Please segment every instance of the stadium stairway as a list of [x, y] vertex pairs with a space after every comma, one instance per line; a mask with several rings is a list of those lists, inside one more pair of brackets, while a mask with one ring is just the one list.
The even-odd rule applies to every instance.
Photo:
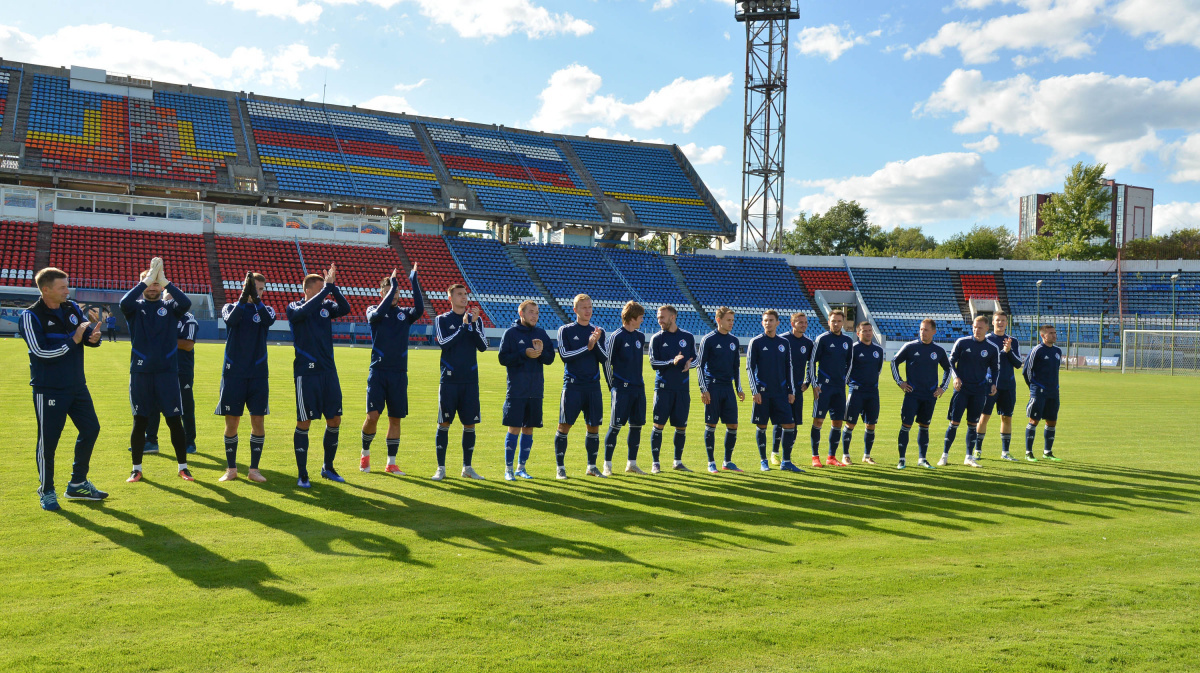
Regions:
[[[569, 142], [560, 139], [553, 142], [555, 146], [575, 171], [583, 183], [592, 194], [605, 219], [610, 221], [613, 214], [611, 209], [605, 201], [613, 198], [604, 194], [603, 190], [587, 170]], [[632, 217], [633, 221], [628, 224], [637, 224], [636, 217], [628, 208], [628, 214], [622, 214], [627, 218]]]
[[424, 153], [440, 184], [443, 185], [454, 182], [445, 166], [432, 141], [424, 124], [413, 122], [410, 124], [419, 145]]
[[1006, 311], [1010, 311], [1010, 306], [1006, 287], [1004, 282], [1003, 273], [993, 273], [997, 290], [998, 300], [1002, 309]]
[[810, 291], [805, 283], [802, 275], [800, 269], [796, 267], [792, 267], [796, 277], [797, 282], [800, 286], [803, 293], [809, 297], [811, 306], [813, 313], [820, 320], [824, 319], [824, 315], [815, 299], [815, 291]]
[[693, 308], [701, 318], [710, 328], [715, 329], [715, 323], [712, 317], [705, 310], [703, 306], [697, 299], [688, 286], [682, 272], [679, 267], [673, 256], [663, 254], [660, 256], [665, 266], [675, 280], [677, 285], [685, 297], [691, 303]]
[[[413, 263], [400, 243], [398, 235], [392, 235], [389, 240], [389, 244], [392, 249], [396, 251], [401, 263], [401, 271], [407, 277], [411, 272]], [[433, 305], [429, 300], [425, 286], [423, 284], [421, 288], [422, 299], [427, 307]]]
[[955, 270], [949, 270], [956, 297], [956, 301], [963, 316], [964, 323], [971, 324], [973, 317], [963, 288], [961, 276], [959, 272]]
[[203, 235], [212, 291], [214, 306], [222, 306], [226, 303], [224, 286], [222, 278], [215, 240], [215, 234], [212, 232], [204, 232]]
[[37, 242], [37, 246], [35, 258], [35, 270], [39, 270], [48, 267], [49, 263], [51, 244], [53, 236], [53, 222], [49, 221], [40, 221], [38, 225]]
[[514, 265], [526, 272], [545, 300], [554, 310], [563, 324], [570, 324], [574, 320], [568, 317], [563, 308], [557, 302], [533, 267], [526, 254], [519, 244], [504, 244], [503, 248]]
[[673, 144], [669, 146], [669, 150], [680, 166], [683, 172], [696, 191], [700, 198], [717, 222], [731, 224], [728, 216], [713, 196], [678, 145]]

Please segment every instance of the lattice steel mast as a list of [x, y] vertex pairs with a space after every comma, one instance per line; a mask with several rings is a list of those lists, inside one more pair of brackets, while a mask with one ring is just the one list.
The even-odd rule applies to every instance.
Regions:
[[778, 251], [783, 224], [784, 186], [784, 161], [789, 20], [799, 18], [797, 0], [741, 0], [735, 3], [735, 19], [746, 24], [746, 51], [742, 190], [739, 240], [742, 250]]

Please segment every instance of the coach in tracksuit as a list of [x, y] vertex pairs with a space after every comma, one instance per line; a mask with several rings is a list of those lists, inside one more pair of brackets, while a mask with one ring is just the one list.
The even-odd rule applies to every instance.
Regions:
[[588, 465], [584, 475], [591, 476], [603, 476], [595, 464], [599, 449], [599, 427], [602, 420], [603, 400], [600, 384], [600, 367], [605, 361], [603, 350], [599, 345], [604, 336], [604, 330], [590, 324], [593, 309], [590, 297], [581, 293], [573, 299], [573, 309], [576, 315], [576, 322], [560, 327], [558, 334], [559, 355], [564, 363], [564, 381], [560, 401], [560, 417], [555, 439], [555, 450], [557, 465], [556, 479], [566, 479], [565, 456], [570, 429], [582, 412], [586, 428], [585, 447]]
[[674, 427], [674, 458], [673, 469], [685, 472], [691, 471], [683, 464], [682, 458], [686, 440], [686, 428], [690, 411], [690, 370], [696, 366], [697, 356], [695, 337], [689, 332], [677, 327], [677, 309], [670, 304], [659, 307], [657, 315], [660, 330], [649, 338], [649, 356], [651, 367], [656, 371], [652, 416], [653, 426], [651, 434], [652, 473], [661, 472], [660, 455], [664, 427], [669, 423]]
[[121, 298], [120, 307], [130, 327], [131, 341], [130, 396], [133, 418], [131, 441], [133, 467], [128, 482], [139, 482], [142, 478], [142, 461], [149, 419], [161, 413], [166, 420], [177, 459], [179, 476], [184, 480], [193, 481], [186, 459], [187, 441], [182, 419], [184, 405], [180, 389], [178, 347], [179, 323], [191, 307], [191, 299], [164, 278], [162, 259], [155, 257], [149, 270], [143, 273], [141, 281]]
[[[182, 420], [184, 427], [188, 454], [196, 453], [196, 427], [194, 393], [194, 346], [198, 324], [192, 312], [187, 312], [177, 323], [178, 368], [178, 376], [183, 407]], [[148, 418], [144, 453], [148, 452], [151, 446], [158, 451], [158, 435], [160, 416], [156, 414]], [[169, 295], [164, 294], [164, 299], [169, 301]]]
[[809, 374], [813, 393], [813, 425], [810, 431], [813, 467], [821, 467], [819, 453], [822, 426], [827, 413], [832, 421], [826, 465], [845, 466], [836, 459], [841, 437], [841, 429], [846, 408], [845, 379], [850, 368], [852, 340], [842, 332], [845, 317], [843, 311], [835, 310], [829, 314], [828, 321], [829, 329], [817, 337], [813, 344]]
[[238, 302], [224, 304], [221, 314], [226, 326], [227, 339], [225, 345], [218, 403], [213, 414], [225, 417], [224, 441], [227, 463], [226, 473], [219, 480], [226, 481], [237, 478], [238, 431], [243, 413], [249, 411], [251, 424], [250, 448], [251, 460], [247, 478], [259, 483], [267, 481], [258, 469], [265, 441], [265, 428], [264, 417], [269, 414], [269, 382], [267, 341], [270, 327], [276, 322], [276, 311], [262, 302], [261, 298], [267, 279], [260, 273], [248, 272]]
[[628, 453], [626, 473], [645, 474], [637, 465], [636, 460], [640, 445], [641, 431], [646, 419], [646, 398], [643, 377], [643, 347], [646, 342], [646, 335], [639, 330], [645, 314], [643, 307], [635, 301], [628, 301], [622, 310], [622, 328], [612, 332], [604, 341], [604, 354], [607, 360], [604, 372], [611, 394], [610, 426], [605, 439], [605, 460], [602, 474], [606, 477], [612, 475], [612, 460], [621, 427], [628, 423]]
[[1000, 361], [999, 351], [985, 338], [989, 324], [988, 317], [980, 315], [973, 321], [973, 335], [959, 338], [955, 343], [950, 354], [950, 363], [955, 374], [953, 394], [947, 416], [949, 422], [945, 439], [943, 455], [938, 465], [948, 464], [949, 452], [953, 445], [958, 426], [965, 412], [968, 424], [964, 465], [979, 467], [973, 456], [975, 444], [976, 427], [988, 396], [995, 395]]
[[[791, 344], [793, 379], [797, 387], [792, 409], [793, 419], [798, 429], [804, 416], [804, 393], [809, 387], [809, 368], [813, 342], [805, 336], [808, 324], [807, 316], [802, 312], [795, 312], [790, 319], [791, 331], [783, 336]], [[771, 460], [772, 464], [779, 465], [779, 453], [783, 431], [783, 426], [775, 423], [774, 427]]]
[[[505, 480], [532, 479], [525, 468], [532, 446], [534, 428], [543, 427], [544, 367], [555, 360], [555, 351], [547, 333], [537, 325], [539, 317], [539, 306], [534, 300], [525, 300], [518, 307], [518, 317], [502, 337], [498, 355], [499, 363], [507, 369], [507, 383], [502, 422], [508, 429], [505, 439]], [[513, 466], [519, 444], [519, 457], [515, 472]]]
[[752, 421], [758, 428], [756, 436], [760, 457], [760, 470], [766, 471], [770, 470], [767, 455], [767, 437], [766, 428], [768, 423], [778, 424], [783, 426], [782, 448], [783, 458], [781, 470], [792, 472], [803, 472], [790, 461], [796, 433], [791, 407], [795, 400], [795, 386], [792, 377], [792, 354], [789, 341], [775, 333], [779, 322], [777, 311], [772, 309], [764, 312], [762, 318], [763, 333], [754, 337], [748, 345], [746, 366], [748, 379], [754, 398]]
[[408, 353], [411, 327], [424, 315], [423, 298], [417, 275], [418, 264], [414, 262], [409, 277], [413, 299], [413, 307], [399, 307], [398, 268], [380, 282], [382, 300], [378, 305], [366, 308], [366, 316], [372, 333], [372, 350], [367, 383], [366, 416], [362, 428], [362, 454], [360, 460], [360, 472], [370, 472], [370, 447], [375, 437], [379, 417], [386, 407], [388, 418], [388, 431], [386, 436], [387, 460], [385, 472], [399, 476], [405, 475], [396, 465], [402, 419], [408, 415]]
[[851, 365], [846, 377], [849, 394], [845, 416], [846, 425], [842, 435], [843, 451], [843, 463], [849, 464], [853, 431], [861, 415], [866, 427], [864, 434], [864, 451], [862, 463], [875, 464], [870, 454], [873, 447], [875, 428], [880, 412], [880, 401], [878, 383], [885, 356], [883, 348], [873, 342], [874, 337], [872, 324], [865, 321], [858, 324], [856, 332], [858, 340], [851, 348]]
[[38, 492], [42, 508], [51, 512], [59, 509], [54, 481], [54, 462], [56, 449], [68, 416], [78, 430], [71, 481], [66, 488], [66, 499], [101, 500], [108, 494], [95, 488], [87, 478], [91, 456], [100, 428], [85, 377], [83, 347], [98, 347], [101, 336], [98, 314], [94, 308], [90, 320], [86, 318], [77, 304], [69, 299], [70, 290], [67, 273], [51, 266], [38, 272], [34, 279], [42, 297], [21, 314], [18, 330], [28, 347], [33, 403], [38, 425], [36, 456], [40, 482]]
[[333, 352], [332, 321], [350, 313], [350, 306], [336, 284], [336, 265], [331, 264], [325, 275], [309, 274], [303, 281], [304, 300], [291, 301], [286, 310], [293, 337], [294, 355], [293, 371], [296, 383], [297, 424], [294, 436], [294, 448], [298, 471], [298, 487], [307, 488], [311, 486], [307, 470], [308, 432], [312, 420], [325, 417], [326, 427], [323, 441], [324, 459], [320, 476], [334, 482], [345, 482], [332, 466], [336, 455], [342, 408], [342, 393]]
[[724, 447], [723, 470], [741, 472], [732, 459], [737, 437], [738, 415], [738, 402], [746, 399], [740, 383], [740, 342], [731, 332], [736, 317], [732, 308], [721, 306], [715, 313], [716, 329], [704, 336], [698, 346], [697, 370], [702, 402], [705, 407], [705, 444], [708, 461], [708, 472], [714, 474], [718, 472], [715, 460], [715, 443], [716, 425], [721, 422], [726, 425]]
[[438, 415], [438, 426], [435, 445], [438, 467], [432, 479], [444, 480], [449, 427], [457, 415], [463, 426], [462, 439], [463, 465], [461, 474], [464, 478], [483, 479], [471, 466], [475, 441], [475, 424], [480, 422], [480, 407], [477, 353], [486, 351], [488, 346], [478, 308], [468, 311], [469, 300], [466, 285], [453, 284], [447, 290], [452, 310], [436, 317], [435, 324], [435, 337], [441, 349]]

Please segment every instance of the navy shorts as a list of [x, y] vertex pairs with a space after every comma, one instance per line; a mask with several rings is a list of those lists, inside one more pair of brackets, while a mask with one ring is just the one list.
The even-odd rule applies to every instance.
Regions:
[[264, 416], [269, 415], [269, 381], [267, 377], [241, 378], [222, 376], [220, 387], [218, 403], [214, 415], [241, 417], [247, 409], [251, 416]]
[[1060, 400], [1058, 396], [1048, 394], [1038, 386], [1030, 387], [1030, 398], [1027, 407], [1027, 417], [1035, 421], [1045, 420], [1050, 421], [1057, 421]]
[[669, 424], [673, 427], [686, 427], [690, 412], [690, 394], [688, 390], [678, 390], [656, 389], [653, 405], [653, 420], [655, 425], [665, 425]]
[[1016, 391], [1015, 389], [1002, 389], [998, 390], [996, 395], [992, 396], [988, 396], [984, 407], [982, 413], [986, 415], [991, 415], [994, 409], [998, 411], [999, 415], [1003, 417], [1011, 417], [1015, 409]]
[[603, 398], [599, 381], [589, 384], [564, 386], [560, 398], [560, 411], [559, 424], [574, 425], [580, 414], [583, 413], [585, 425], [590, 426], [598, 426], [602, 423], [603, 405]]
[[644, 386], [633, 384], [625, 384], [621, 383], [613, 387], [610, 392], [611, 396], [610, 425], [617, 427], [621, 427], [627, 424], [636, 427], [644, 426], [646, 419], [646, 398]]
[[904, 395], [901, 411], [902, 425], [911, 426], [914, 421], [920, 426], [928, 426], [932, 419], [937, 401], [935, 397], [918, 397], [909, 393]]
[[794, 403], [791, 405], [793, 420], [797, 426], [801, 426], [805, 416], [804, 397], [803, 393], [796, 394]]
[[296, 376], [297, 421], [308, 421], [323, 417], [327, 419], [342, 416], [342, 394], [337, 371], [329, 371]]
[[408, 414], [408, 372], [401, 371], [375, 370], [371, 369], [368, 375], [366, 401], [366, 411], [383, 413], [386, 406], [387, 416], [391, 418], [405, 418]]
[[988, 395], [984, 393], [967, 393], [957, 390], [952, 396], [946, 419], [955, 423], [960, 422], [965, 412], [968, 424], [973, 425], [977, 423], [985, 405]]
[[718, 422], [728, 425], [736, 425], [738, 421], [738, 400], [731, 384], [711, 384], [708, 390], [710, 397], [710, 403], [705, 406], [705, 424], [715, 426]]
[[865, 390], [861, 388], [857, 389], [851, 389], [845, 413], [845, 420], [851, 424], [857, 424], [860, 414], [867, 425], [873, 425], [877, 423], [880, 412], [880, 401], [878, 389]]
[[794, 418], [792, 414], [792, 405], [784, 395], [768, 396], [763, 395], [761, 404], [755, 403], [753, 407], [751, 423], [755, 425], [765, 425], [769, 423], [775, 425], [785, 425], [794, 423]]
[[829, 382], [822, 386], [820, 395], [814, 394], [812, 413], [813, 418], [825, 418], [827, 413], [831, 420], [840, 421], [844, 419], [847, 401], [844, 384]]
[[480, 402], [479, 387], [477, 383], [443, 383], [439, 385], [438, 396], [439, 401], [438, 416], [438, 423], [452, 423], [456, 416], [463, 425], [471, 425], [480, 422]]
[[183, 412], [183, 403], [177, 372], [144, 373], [136, 372], [130, 375], [129, 396], [133, 415], [150, 417], [161, 414], [166, 417], [181, 416]]
[[543, 426], [543, 398], [506, 398], [503, 407], [503, 423], [504, 427], [530, 428]]

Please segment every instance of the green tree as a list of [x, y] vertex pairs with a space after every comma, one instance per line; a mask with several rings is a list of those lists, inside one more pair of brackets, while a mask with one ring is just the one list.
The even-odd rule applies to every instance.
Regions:
[[1200, 229], [1192, 228], [1174, 230], [1168, 234], [1144, 239], [1127, 241], [1122, 250], [1122, 255], [1126, 260], [1200, 259]]
[[782, 252], [790, 254], [815, 255], [839, 255], [862, 254], [871, 247], [882, 248], [883, 233], [879, 227], [870, 223], [867, 210], [856, 201], [839, 200], [837, 204], [822, 214], [801, 212], [794, 221], [792, 230], [783, 232], [780, 242]]
[[[678, 253], [689, 253], [699, 249], [709, 249], [712, 244], [712, 238], [706, 235], [692, 234], [681, 237], [678, 246]], [[668, 250], [668, 240], [670, 235], [665, 233], [659, 233], [638, 240], [637, 245], [638, 249], [665, 254]]]
[[[1103, 183], [1106, 164], [1086, 165], [1080, 162], [1073, 166], [1064, 183], [1063, 192], [1052, 194], [1050, 200], [1041, 206], [1039, 214], [1044, 223], [1042, 234], [1049, 243], [1055, 255], [1068, 259], [1099, 259], [1112, 255], [1112, 245], [1095, 243], [1099, 239], [1108, 239], [1110, 232], [1109, 222], [1103, 217], [1111, 204], [1112, 190]], [[1039, 248], [1045, 244], [1033, 244], [1034, 249]]]
[[1003, 226], [989, 227], [976, 224], [968, 231], [957, 234], [946, 240], [940, 248], [941, 256], [962, 259], [988, 259], [1011, 258], [1016, 242], [1015, 237], [1009, 229]]
[[895, 227], [890, 231], [882, 233], [878, 238], [879, 243], [873, 244], [863, 251], [864, 256], [933, 257], [938, 247], [938, 241], [932, 236], [926, 235], [918, 225], [911, 227]]

